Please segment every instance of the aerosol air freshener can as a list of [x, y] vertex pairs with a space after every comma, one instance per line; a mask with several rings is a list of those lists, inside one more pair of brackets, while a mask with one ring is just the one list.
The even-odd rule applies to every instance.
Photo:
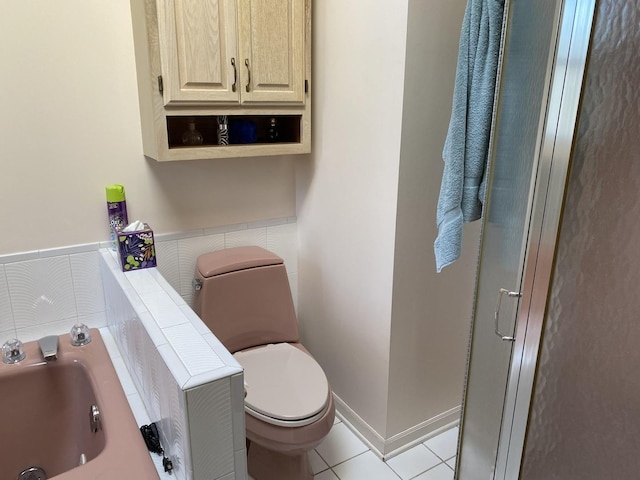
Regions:
[[118, 230], [125, 227], [128, 223], [128, 219], [127, 212], [124, 186], [117, 184], [106, 186], [107, 207], [109, 226], [109, 230], [111, 242], [111, 248], [116, 251], [116, 239]]

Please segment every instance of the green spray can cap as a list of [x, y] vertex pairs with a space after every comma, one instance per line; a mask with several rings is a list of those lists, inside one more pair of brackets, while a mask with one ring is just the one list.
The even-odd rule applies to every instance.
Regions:
[[114, 184], [106, 187], [106, 193], [107, 201], [111, 203], [121, 202], [125, 201], [125, 190], [123, 185], [118, 184]]

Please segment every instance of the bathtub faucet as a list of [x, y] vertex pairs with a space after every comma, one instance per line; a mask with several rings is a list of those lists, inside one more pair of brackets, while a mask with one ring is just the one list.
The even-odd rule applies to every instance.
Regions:
[[48, 362], [57, 360], [58, 344], [58, 336], [47, 336], [37, 340], [44, 360]]

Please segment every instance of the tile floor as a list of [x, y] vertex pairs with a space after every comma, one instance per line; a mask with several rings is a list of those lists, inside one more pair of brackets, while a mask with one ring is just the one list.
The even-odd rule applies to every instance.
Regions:
[[310, 452], [310, 460], [315, 480], [453, 480], [458, 431], [458, 427], [454, 427], [384, 462], [377, 457], [345, 424], [337, 418], [333, 428], [323, 442], [314, 450]]

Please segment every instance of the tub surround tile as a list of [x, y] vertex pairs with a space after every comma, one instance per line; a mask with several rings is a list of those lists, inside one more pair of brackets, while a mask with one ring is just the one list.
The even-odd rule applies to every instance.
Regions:
[[[220, 478], [246, 466], [243, 459], [246, 454], [244, 435], [243, 382], [231, 379], [235, 376], [242, 378], [242, 368], [220, 343], [204, 336], [201, 331], [213, 337], [198, 318], [179, 297], [168, 295], [174, 289], [156, 273], [149, 273], [144, 280], [155, 285], [145, 285], [145, 294], [136, 292], [138, 277], [132, 283], [129, 279], [131, 272], [124, 273], [111, 267], [118, 259], [110, 252], [102, 249], [101, 256], [105, 266], [103, 270], [106, 301], [114, 304], [107, 309], [109, 321], [117, 343], [126, 345], [121, 349], [123, 362], [128, 365], [133, 381], [152, 420], [158, 421], [162, 443], [174, 466], [174, 477], [178, 480]], [[214, 397], [217, 415], [215, 428], [211, 424], [211, 414], [198, 399]], [[218, 443], [228, 447], [215, 449], [217, 455], [212, 455], [210, 445]], [[244, 470], [238, 470], [233, 478], [244, 479]], [[235, 412], [232, 404], [240, 405]]]
[[213, 370], [217, 370], [226, 366], [207, 342], [202, 337], [191, 323], [186, 323], [164, 329], [165, 336], [168, 338], [169, 343], [174, 349], [191, 376], [200, 375]]
[[[196, 423], [192, 423], [189, 430], [191, 450], [195, 477], [205, 479], [228, 474], [234, 471], [235, 460], [234, 455], [233, 442], [227, 441], [233, 437], [230, 386], [230, 378], [216, 382], [212, 385], [204, 385], [187, 390], [186, 395], [187, 412], [200, 420]], [[210, 432], [216, 431], [220, 434], [212, 438]]]
[[1, 345], [10, 340], [17, 338], [17, 333], [16, 335], [15, 329], [8, 329], [6, 330], [0, 330], [0, 345]]
[[[241, 453], [246, 446], [245, 441], [245, 418], [244, 401], [240, 402], [233, 402], [232, 400], [231, 405], [232, 409], [231, 413], [233, 433], [233, 439], [234, 443], [233, 448], [236, 453], [240, 452]], [[230, 376], [230, 392], [232, 398], [240, 398], [244, 399], [244, 380], [242, 372]], [[246, 465], [246, 456], [244, 456], [244, 462]], [[239, 472], [244, 470], [235, 470]]]
[[138, 295], [143, 295], [158, 292], [164, 292], [164, 290], [155, 279], [151, 272], [152, 269], [141, 269], [128, 272], [126, 278]]
[[138, 391], [129, 371], [122, 357], [116, 357], [111, 359], [125, 394], [129, 395], [132, 394], [138, 394]]
[[[126, 395], [132, 412], [136, 420], [138, 426], [151, 424], [150, 417], [140, 396], [137, 392]], [[115, 348], [117, 356], [120, 352], [117, 350], [116, 343], [108, 327], [104, 327], [99, 330], [110, 354], [112, 362], [117, 358], [122, 359], [118, 356], [114, 357], [113, 349]], [[162, 457], [149, 453], [161, 480], [175, 480], [175, 478], [164, 472], [162, 461]], [[118, 363], [117, 367], [114, 363], [114, 366], [121, 382], [123, 378], [128, 379], [129, 384], [134, 384], [124, 363]]]
[[103, 341], [111, 359], [118, 358], [122, 356], [121, 352], [113, 336], [110, 331], [108, 326], [100, 327], [100, 332], [102, 336]]
[[23, 342], [40, 339], [45, 336], [52, 335], [59, 335], [70, 331], [74, 324], [81, 321], [91, 328], [99, 328], [105, 325], [104, 323], [99, 321], [94, 322], [92, 321], [94, 317], [85, 317], [81, 320], [77, 318], [72, 318], [60, 320], [44, 324], [38, 324], [28, 327], [16, 328], [16, 335]]
[[162, 358], [158, 350], [154, 348], [147, 348], [145, 352], [145, 356], [144, 389], [141, 393], [143, 396], [146, 407], [150, 417], [156, 420], [162, 418], [162, 411], [161, 409], [163, 392], [167, 391], [170, 388], [174, 388], [175, 381]]
[[180, 308], [185, 316], [189, 319], [190, 322], [197, 330], [203, 336], [211, 333], [210, 329], [207, 326], [193, 310], [190, 306], [186, 305], [180, 306]]
[[13, 332], [12, 336], [15, 336], [15, 325], [13, 319], [10, 296], [5, 271], [5, 266], [0, 264], [0, 332]]
[[169, 297], [161, 291], [139, 295], [142, 301], [147, 309], [152, 315], [159, 327], [163, 329], [188, 322], [188, 320], [182, 313], [179, 306]]
[[105, 303], [102, 285], [100, 264], [98, 250], [81, 253], [76, 253], [69, 256], [70, 262], [73, 285], [73, 289], [76, 303], [77, 312], [79, 316], [87, 316], [99, 313], [103, 313], [105, 308]]
[[142, 401], [139, 394], [136, 393], [134, 394], [127, 395], [128, 402], [134, 416], [136, 420], [137, 426], [147, 425], [151, 423], [150, 418]]
[[184, 365], [181, 359], [177, 355], [171, 345], [167, 344], [157, 347], [157, 349], [175, 381], [177, 385], [181, 387], [187, 383], [191, 377], [190, 373]]
[[144, 326], [153, 344], [157, 347], [167, 344], [168, 340], [162, 330], [157, 324], [150, 312], [146, 311], [142, 312], [139, 312], [138, 317], [140, 321]]
[[149, 269], [148, 271], [150, 274], [162, 289], [177, 305], [181, 306], [186, 304], [186, 303], [172, 283], [167, 280], [161, 270], [157, 269]]
[[18, 262], [4, 265], [16, 329], [31, 326], [35, 324], [49, 323], [62, 319], [76, 318], [77, 314], [69, 256], [58, 257]]
[[453, 457], [445, 462], [451, 469], [455, 471], [456, 465], [456, 457]]
[[205, 340], [211, 347], [216, 353], [219, 358], [227, 365], [239, 365], [233, 356], [224, 346], [218, 338], [209, 331], [202, 335]]

